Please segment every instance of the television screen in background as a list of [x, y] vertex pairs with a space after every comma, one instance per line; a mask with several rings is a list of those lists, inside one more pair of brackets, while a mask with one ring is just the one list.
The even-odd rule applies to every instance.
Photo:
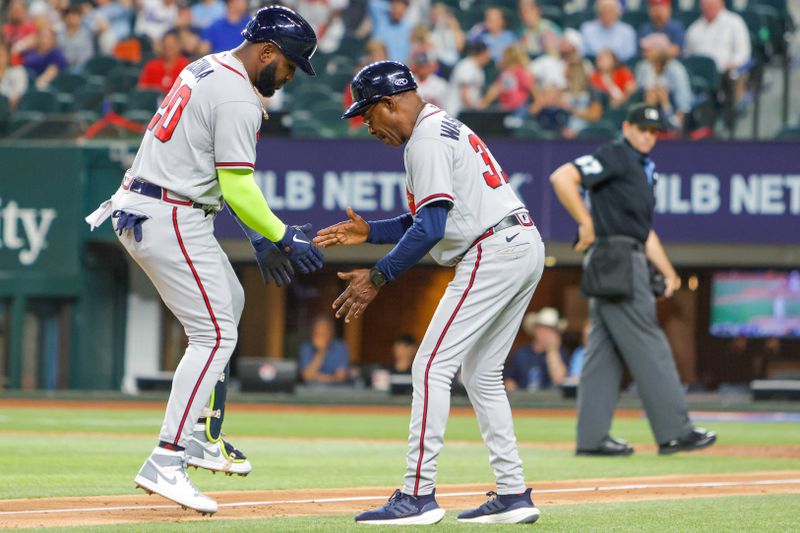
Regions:
[[753, 337], [789, 337], [800, 338], [800, 270], [784, 272], [772, 271], [748, 272], [740, 271], [720, 272], [713, 274], [710, 334], [722, 337], [744, 336]]

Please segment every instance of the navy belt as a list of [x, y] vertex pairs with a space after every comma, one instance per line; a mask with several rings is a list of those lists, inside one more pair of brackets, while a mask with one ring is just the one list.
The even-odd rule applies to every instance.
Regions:
[[206, 204], [202, 204], [186, 199], [178, 199], [174, 197], [175, 195], [164, 188], [137, 177], [133, 177], [126, 175], [122, 182], [121, 187], [126, 190], [177, 205], [188, 206], [204, 211], [206, 215], [214, 213], [218, 211], [214, 206]]
[[519, 225], [526, 227], [533, 226], [533, 222], [528, 212], [526, 211], [521, 211], [513, 214], [508, 215], [495, 225], [487, 230], [470, 245], [470, 249], [483, 240], [498, 232], [511, 227]]

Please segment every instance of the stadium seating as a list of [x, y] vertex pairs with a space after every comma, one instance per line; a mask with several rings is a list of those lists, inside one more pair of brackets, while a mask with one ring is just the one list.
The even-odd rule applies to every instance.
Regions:
[[580, 130], [577, 134], [577, 139], [607, 140], [612, 139], [616, 136], [616, 129], [611, 122], [605, 120], [601, 120], [596, 123], [590, 125]]

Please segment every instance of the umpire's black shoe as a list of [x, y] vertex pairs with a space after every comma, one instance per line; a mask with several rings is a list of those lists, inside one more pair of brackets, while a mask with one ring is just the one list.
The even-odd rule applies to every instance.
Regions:
[[634, 453], [634, 449], [625, 441], [620, 439], [615, 439], [609, 436], [608, 436], [603, 439], [599, 447], [592, 449], [576, 449], [576, 455], [581, 456], [628, 456]]
[[716, 434], [712, 431], [707, 430], [696, 426], [690, 433], [680, 438], [659, 445], [659, 454], [670, 454], [683, 451], [691, 451], [703, 449], [715, 443], [716, 439]]

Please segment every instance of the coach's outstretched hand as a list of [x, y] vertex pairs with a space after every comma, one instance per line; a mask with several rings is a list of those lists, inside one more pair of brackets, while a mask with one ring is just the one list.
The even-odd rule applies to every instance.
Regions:
[[313, 241], [316, 245], [323, 248], [330, 247], [337, 245], [353, 245], [360, 244], [366, 241], [370, 231], [369, 223], [366, 221], [350, 207], [345, 210], [349, 220], [343, 221], [318, 231], [316, 236]]
[[318, 270], [322, 267], [324, 257], [322, 253], [309, 239], [306, 233], [311, 230], [311, 224], [306, 224], [302, 226], [287, 226], [285, 234], [279, 243], [281, 250], [301, 272], [305, 274]]
[[375, 287], [370, 280], [370, 269], [357, 269], [349, 272], [340, 272], [336, 275], [341, 279], [349, 282], [348, 286], [345, 290], [333, 303], [332, 308], [336, 310], [335, 314], [336, 318], [340, 318], [345, 314], [345, 322], [349, 323], [351, 318], [359, 318], [371, 301], [377, 296], [379, 289]]

